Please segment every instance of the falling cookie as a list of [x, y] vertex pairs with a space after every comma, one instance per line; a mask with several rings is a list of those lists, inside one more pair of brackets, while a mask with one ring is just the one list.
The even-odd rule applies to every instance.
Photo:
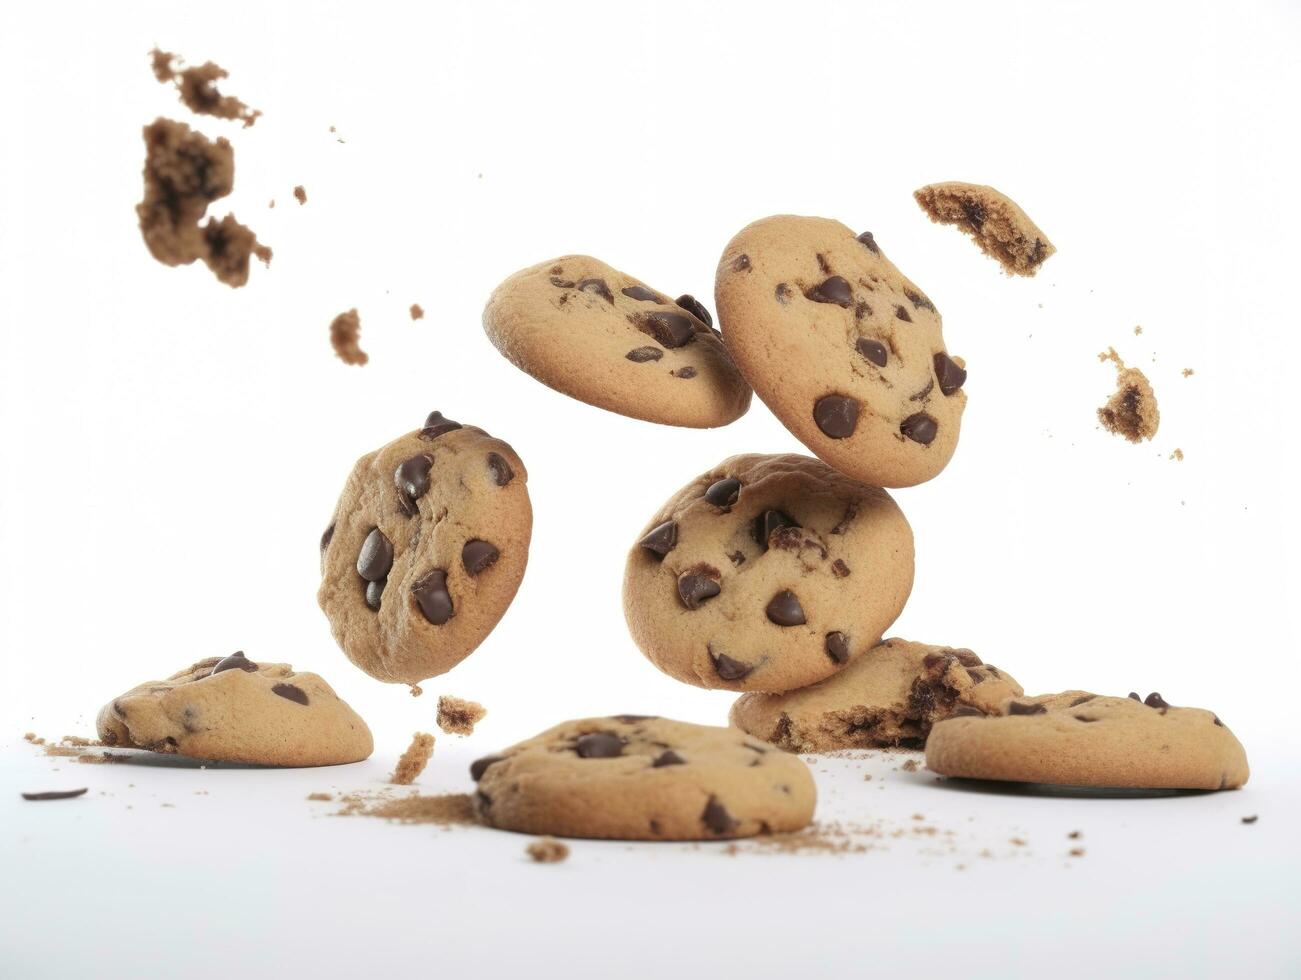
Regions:
[[493, 293], [482, 316], [486, 331], [496, 348], [515, 365], [544, 384], [581, 401], [627, 416], [664, 424], [701, 428], [725, 425], [742, 416], [749, 407], [751, 393], [711, 326], [709, 314], [700, 303], [687, 294], [675, 300], [590, 256], [569, 255], [525, 269], [506, 279]]
[[424, 426], [359, 459], [349, 477], [332, 519], [321, 540], [322, 581], [317, 599], [329, 619], [335, 639], [355, 665], [380, 681], [413, 684], [451, 669], [478, 646], [501, 619], [517, 591], [527, 563], [533, 520], [524, 465], [508, 444], [473, 426], [464, 426], [433, 411]]
[[1127, 698], [1097, 696], [1080, 690], [1006, 702], [999, 717], [955, 717], [936, 724], [926, 745], [926, 765], [938, 774], [971, 778], [1093, 787], [1161, 789], [1237, 789], [1248, 781], [1249, 770], [1244, 748], [1214, 713], [1202, 709], [1170, 706], [1155, 692], [1142, 701], [1135, 692]]
[[935, 722], [960, 714], [998, 714], [1003, 701], [1023, 694], [1021, 686], [1006, 673], [984, 662], [971, 651], [891, 638], [862, 654], [842, 671], [816, 685], [776, 695], [756, 693], [743, 694], [731, 708], [731, 724], [789, 752], [825, 752], [845, 749], [896, 746], [921, 747]]
[[1126, 366], [1113, 347], [1099, 356], [1099, 360], [1114, 362], [1117, 372], [1116, 389], [1105, 404], [1097, 410], [1098, 419], [1106, 430], [1136, 444], [1154, 437], [1159, 428], [1160, 416], [1155, 394], [1148, 379], [1140, 369]]
[[469, 770], [477, 784], [476, 805], [481, 819], [491, 827], [539, 835], [636, 840], [712, 840], [800, 830], [811, 821], [817, 794], [807, 765], [797, 757], [774, 751], [733, 729], [695, 725], [650, 716], [620, 715], [566, 722], [495, 755], [479, 759]]
[[797, 438], [826, 463], [848, 476], [873, 486], [902, 487], [926, 482], [943, 470], [955, 451], [966, 397], [962, 389], [968, 375], [963, 362], [947, 353], [936, 306], [883, 255], [870, 231], [859, 235], [837, 221], [814, 217], [774, 216], [751, 224], [730, 241], [717, 268], [716, 297], [722, 330], [729, 352], [758, 395]]
[[794, 454], [733, 456], [674, 494], [641, 531], [627, 558], [623, 593], [625, 614], [636, 645], [659, 669], [682, 681], [701, 687], [745, 691], [783, 692], [815, 683], [839, 671], [857, 655], [873, 646], [902, 610], [913, 584], [913, 537], [907, 521], [887, 492], [856, 483], [817, 460]]
[[1056, 250], [1047, 237], [1015, 202], [994, 188], [981, 185], [953, 181], [927, 185], [914, 192], [914, 197], [933, 222], [954, 225], [969, 235], [987, 255], [999, 261], [1008, 274], [1034, 276], [1039, 268]]
[[252, 662], [241, 651], [225, 658], [206, 658], [162, 681], [145, 682], [103, 706], [97, 717], [98, 736], [105, 745], [181, 754], [199, 759], [278, 766], [324, 766], [360, 761], [372, 754], [372, 736], [365, 722], [317, 674], [296, 672], [286, 664]]

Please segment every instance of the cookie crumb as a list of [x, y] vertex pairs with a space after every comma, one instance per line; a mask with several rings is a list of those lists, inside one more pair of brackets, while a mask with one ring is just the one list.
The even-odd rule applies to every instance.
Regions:
[[445, 733], [467, 736], [472, 734], [475, 726], [487, 713], [486, 709], [479, 703], [452, 696], [444, 695], [438, 699], [436, 724]]
[[369, 355], [359, 347], [360, 321], [358, 311], [354, 308], [338, 315], [330, 324], [330, 340], [337, 356], [347, 364], [360, 366], [368, 363]]
[[344, 807], [336, 814], [340, 816], [370, 816], [416, 824], [432, 824], [442, 826], [480, 824], [475, 812], [473, 798], [468, 794], [447, 794], [432, 796], [411, 795], [406, 797], [392, 798], [382, 794], [372, 798], [358, 792], [341, 797]]
[[412, 320], [414, 321], [419, 320], [424, 318], [425, 312], [422, 306], [417, 303], [412, 303], [409, 312]]
[[1134, 335], [1141, 335], [1143, 332], [1143, 326], [1134, 326]]
[[1056, 250], [1044, 234], [1018, 205], [993, 187], [952, 181], [924, 186], [913, 193], [915, 200], [933, 222], [956, 226], [971, 237], [985, 254], [997, 260], [1008, 274], [1034, 276], [1039, 268]]
[[84, 794], [89, 790], [86, 788], [80, 788], [80, 789], [61, 791], [22, 792], [21, 795], [24, 800], [33, 801], [40, 801], [59, 800], [75, 798]]
[[1154, 392], [1147, 378], [1139, 369], [1127, 367], [1113, 348], [1098, 355], [1101, 362], [1113, 361], [1117, 369], [1117, 389], [1104, 406], [1097, 410], [1098, 417], [1103, 427], [1133, 443], [1152, 439], [1159, 428], [1159, 412]]
[[333, 795], [329, 793], [319, 792], [315, 792], [309, 794], [306, 798], [310, 801], [333, 801]]
[[73, 735], [65, 735], [59, 740], [62, 744], [71, 746], [88, 747], [95, 747], [103, 744], [97, 740], [93, 740], [85, 737]]
[[1009, 843], [1013, 845], [1018, 847], [1022, 847], [1027, 846], [1028, 843], [1024, 838], [1015, 837], [1010, 839]]
[[400, 758], [390, 781], [398, 785], [409, 785], [423, 772], [433, 752], [435, 739], [431, 733], [415, 732], [410, 745]]
[[1080, 847], [1079, 847], [1069, 849], [1069, 855], [1073, 857], [1081, 857], [1085, 855], [1085, 849]]
[[1083, 835], [1082, 831], [1076, 830], [1068, 833], [1067, 835], [1068, 839], [1081, 839]]
[[412, 697], [420, 697], [423, 693], [423, 689], [417, 684], [412, 684], [410, 687], [410, 693]]
[[1195, 373], [1194, 369], [1190, 368], [1184, 368], [1182, 371], [1182, 376], [1186, 378], [1194, 375]]
[[570, 847], [552, 837], [542, 837], [530, 843], [526, 849], [529, 856], [537, 863], [556, 863], [566, 860], [570, 853]]
[[1183, 451], [1179, 448], [1175, 448], [1169, 458], [1176, 461], [1183, 461], [1185, 457]]
[[178, 55], [155, 48], [150, 52], [152, 69], [156, 79], [163, 84], [172, 83], [176, 88], [180, 99], [193, 113], [242, 122], [245, 128], [251, 127], [262, 113], [251, 108], [234, 96], [224, 95], [217, 88], [217, 82], [228, 77], [227, 71], [210, 61], [196, 67], [183, 67], [184, 61]]
[[917, 772], [920, 767], [918, 763], [915, 759], [907, 759], [902, 766], [902, 771], [909, 772]]
[[293, 190], [293, 195], [300, 205], [305, 205], [307, 202], [307, 194], [304, 187], [301, 185], [297, 185]]
[[1243, 816], [1240, 823], [1249, 825], [1256, 823], [1259, 818], [1258, 815], [1252, 815], [1248, 816]]

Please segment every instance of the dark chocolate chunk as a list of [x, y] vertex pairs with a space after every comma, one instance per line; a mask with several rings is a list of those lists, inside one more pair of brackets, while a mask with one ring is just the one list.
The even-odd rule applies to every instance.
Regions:
[[685, 764], [686, 760], [670, 749], [663, 752], [652, 761], [652, 768], [658, 768], [666, 766]]
[[924, 413], [917, 413], [905, 419], [900, 426], [900, 431], [905, 437], [923, 445], [929, 445], [934, 439], [938, 430], [936, 421]]
[[856, 400], [848, 396], [837, 394], [829, 394], [819, 399], [814, 405], [813, 416], [815, 422], [824, 435], [834, 439], [842, 439], [852, 435], [856, 427], [860, 408]]
[[695, 367], [689, 366], [685, 366], [669, 373], [680, 379], [690, 379], [696, 377], [697, 371]]
[[741, 482], [734, 478], [724, 478], [712, 484], [705, 492], [704, 499], [709, 503], [720, 508], [728, 508], [737, 502], [741, 488]]
[[643, 285], [633, 285], [621, 289], [622, 294], [639, 301], [659, 303], [663, 302], [662, 297], [658, 294]]
[[879, 248], [874, 238], [873, 234], [869, 231], [865, 231], [858, 236], [856, 240], [863, 244], [871, 251], [879, 254]]
[[934, 355], [933, 362], [936, 376], [942, 393], [947, 396], [952, 394], [961, 388], [967, 377], [967, 372], [945, 353], [941, 352]]
[[701, 817], [703, 823], [713, 834], [720, 835], [731, 833], [740, 825], [734, 820], [726, 809], [718, 800], [716, 796], [711, 795]]
[[791, 289], [787, 283], [779, 282], [775, 288], [774, 294], [777, 301], [783, 305], [788, 304], [792, 293]]
[[676, 546], [677, 540], [678, 528], [675, 521], [667, 521], [657, 526], [648, 533], [638, 542], [639, 546], [657, 555], [662, 559]]
[[427, 440], [432, 440], [443, 434], [461, 428], [461, 424], [446, 418], [438, 410], [429, 414], [420, 432], [420, 438]]
[[1073, 717], [1078, 721], [1085, 723], [1092, 723], [1101, 719], [1076, 714]]
[[475, 760], [471, 765], [469, 770], [472, 780], [478, 782], [490, 766], [496, 763], [504, 760], [507, 756], [497, 755], [491, 755]]
[[581, 280], [577, 284], [577, 289], [581, 291], [593, 293], [603, 298], [609, 303], [613, 304], [614, 300], [613, 296], [606, 282], [600, 278], [589, 278]]
[[356, 563], [356, 570], [363, 579], [369, 582], [377, 581], [387, 576], [393, 564], [394, 552], [391, 542], [378, 528], [373, 528], [364, 541]]
[[478, 539], [473, 539], [466, 542], [462, 550], [462, 561], [467, 573], [472, 576], [476, 576], [495, 563], [500, 556], [500, 552], [494, 545], [487, 541]]
[[87, 793], [88, 788], [81, 788], [73, 790], [57, 791], [21, 792], [22, 799], [29, 801], [48, 801], [68, 799], [79, 797]]
[[330, 543], [335, 531], [335, 524], [331, 523], [322, 534], [320, 541], [320, 551], [324, 552]]
[[565, 289], [571, 289], [575, 287], [575, 282], [571, 280], [567, 280], [563, 279], [558, 276], [552, 276], [549, 281], [554, 287]]
[[418, 499], [426, 493], [430, 484], [430, 474], [434, 458], [429, 454], [421, 454], [407, 459], [396, 468], [394, 478], [396, 487], [411, 500]]
[[442, 625], [450, 619], [454, 612], [453, 600], [448, 590], [445, 569], [432, 569], [413, 585], [412, 594], [426, 619], [434, 625]]
[[849, 641], [846, 634], [836, 630], [825, 635], [825, 648], [828, 655], [836, 664], [844, 665], [848, 660], [850, 655]]
[[905, 287], [903, 291], [906, 296], [915, 308], [926, 309], [935, 312], [936, 308], [928, 297], [912, 289]]
[[733, 260], [732, 267], [733, 271], [749, 271], [751, 268], [751, 261], [748, 255], [743, 253]]
[[857, 351], [861, 356], [879, 367], [885, 367], [888, 359], [887, 347], [881, 342], [867, 338], [859, 338], [855, 345]]
[[209, 676], [223, 672], [230, 669], [238, 669], [248, 672], [256, 672], [257, 664], [247, 659], [242, 651], [238, 651], [219, 661], [212, 669]]
[[487, 456], [487, 465], [497, 486], [507, 486], [514, 477], [513, 470], [505, 458], [496, 452], [490, 452]]
[[769, 620], [778, 626], [787, 627], [801, 625], [806, 623], [806, 618], [798, 598], [791, 590], [784, 590], [775, 594], [766, 607], [766, 614]]
[[616, 734], [608, 732], [597, 732], [583, 735], [578, 738], [575, 745], [575, 751], [580, 758], [612, 758], [622, 755], [624, 746], [624, 740]]
[[1223, 722], [1217, 716], [1213, 716], [1213, 723], [1218, 727], [1225, 727]]
[[973, 230], [979, 232], [983, 226], [987, 216], [984, 205], [979, 201], [969, 198], [963, 198], [960, 202], [969, 224]]
[[834, 304], [844, 308], [848, 308], [853, 305], [853, 295], [851, 285], [841, 276], [831, 276], [818, 285], [805, 291], [806, 297], [813, 302]]
[[1171, 707], [1158, 693], [1152, 691], [1142, 703], [1150, 707], [1162, 709], [1167, 709]]
[[693, 315], [707, 326], [713, 327], [713, 317], [702, 303], [690, 294], [684, 294], [676, 299], [676, 305]]
[[718, 571], [707, 565], [698, 565], [680, 575], [677, 582], [678, 594], [684, 606], [690, 610], [695, 610], [704, 602], [718, 595], [721, 591]]
[[281, 697], [301, 705], [308, 705], [309, 701], [308, 696], [305, 691], [295, 685], [287, 683], [277, 683], [272, 688], [272, 692]]
[[765, 511], [755, 519], [754, 528], [754, 536], [764, 551], [768, 550], [771, 535], [779, 529], [789, 527], [799, 527], [795, 520], [780, 510], [771, 509]]
[[832, 564], [831, 568], [834, 575], [839, 578], [843, 578], [850, 575], [850, 570], [847, 564], [841, 559], [835, 559]]
[[657, 311], [650, 313], [637, 315], [630, 317], [631, 322], [641, 331], [652, 337], [664, 347], [672, 349], [684, 346], [694, 338], [695, 328], [693, 321], [684, 314]]
[[984, 712], [974, 706], [968, 705], [956, 705], [950, 713], [950, 717], [985, 717]]
[[898, 319], [907, 322], [912, 322], [911, 317], [906, 308], [900, 305], [895, 305], [895, 314]]
[[1126, 696], [1130, 699], [1141, 702], [1142, 698], [1135, 692], [1132, 691]]
[[660, 360], [663, 356], [663, 352], [660, 348], [648, 346], [644, 346], [629, 351], [625, 356], [627, 359], [636, 363], [642, 363]]
[[714, 654], [711, 648], [709, 655], [716, 674], [724, 681], [740, 681], [749, 675], [754, 668], [725, 654]]
[[1009, 716], [1045, 714], [1047, 710], [1043, 704], [1012, 701], [1007, 704], [1007, 713]]
[[381, 606], [382, 594], [386, 585], [387, 578], [367, 583], [364, 594], [365, 601], [368, 607], [377, 612]]

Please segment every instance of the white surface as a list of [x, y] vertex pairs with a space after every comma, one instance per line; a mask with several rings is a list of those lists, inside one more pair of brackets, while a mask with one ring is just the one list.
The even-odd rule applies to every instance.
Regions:
[[[186, 770], [129, 771], [140, 795], [175, 796], [176, 810], [126, 805], [126, 767], [79, 767], [74, 776], [115, 796], [5, 811], [0, 973], [72, 975], [136, 959], [163, 973], [203, 946], [202, 971], [339, 973], [359, 964], [524, 963], [538, 976], [604, 966], [649, 973], [670, 958], [684, 975], [782, 974], [817, 957], [860, 972], [895, 950], [911, 968], [950, 956], [969, 973], [1006, 975], [1084, 963], [1061, 948], [1106, 947], [1110, 972], [1210, 972], [1246, 956], [1263, 976], [1297, 972], [1296, 899], [1281, 889], [1298, 856], [1281, 817], [1295, 814], [1297, 739], [1275, 693], [1297, 655], [1296, 362], [1297, 90], [1301, 12], [1295, 4], [750, 4], [318, 4], [303, 13], [264, 4], [10, 4], [0, 19], [0, 83], [7, 94], [0, 166], [0, 715], [12, 734], [86, 732], [100, 703], [139, 681], [231, 649], [321, 672], [374, 726], [377, 757], [359, 773], [223, 773], [209, 797], [190, 797], [202, 779]], [[732, 452], [799, 450], [762, 404], [727, 429], [699, 433], [633, 422], [571, 401], [536, 384], [496, 355], [477, 324], [491, 286], [518, 267], [569, 251], [591, 251], [663, 290], [709, 297], [717, 254], [743, 223], [778, 210], [829, 215], [866, 229], [944, 311], [947, 343], [971, 368], [962, 445], [939, 480], [895, 494], [917, 533], [917, 585], [895, 634], [972, 647], [1033, 689], [1159, 690], [1172, 702], [1214, 707], [1246, 743], [1256, 773], [1245, 794], [1152, 801], [1032, 800], [836, 783], [823, 799], [868, 817], [918, 808], [943, 826], [1026, 827], [1036, 857], [954, 869], [905, 847], [842, 859], [718, 858], [706, 852], [586, 845], [562, 868], [524, 867], [516, 838], [312, 819], [302, 796], [322, 782], [378, 780], [443, 692], [481, 699], [491, 710], [464, 757], [485, 753], [563, 718], [618, 710], [721, 722], [730, 696], [690, 689], [657, 673], [629, 643], [618, 601], [623, 552], [651, 510], [686, 480]], [[480, 651], [417, 700], [355, 672], [334, 646], [315, 602], [317, 541], [351, 462], [436, 409], [509, 439], [528, 464], [537, 522], [529, 572], [514, 607]], [[277, 251], [273, 265], [233, 292], [200, 267], [168, 270], [147, 257], [134, 224], [144, 124], [163, 113], [235, 143], [238, 190], [213, 211], [232, 210]], [[1060, 248], [1036, 280], [1011, 282], [954, 230], [930, 225], [909, 197], [919, 183], [951, 178], [993, 183], [1017, 198]], [[266, 113], [252, 129], [189, 116], [147, 70], [153, 43], [230, 69], [229, 89]], [[1136, 448], [1096, 428], [1114, 373], [1094, 357], [1109, 345], [1150, 374], [1163, 414], [1157, 440]], [[330, 318], [358, 306], [370, 365], [344, 367], [326, 343]], [[42, 768], [18, 749], [0, 756], [5, 808]], [[463, 785], [464, 764], [441, 746], [431, 773], [446, 786]], [[1061, 834], [1080, 824], [1089, 855], [1063, 869]]]

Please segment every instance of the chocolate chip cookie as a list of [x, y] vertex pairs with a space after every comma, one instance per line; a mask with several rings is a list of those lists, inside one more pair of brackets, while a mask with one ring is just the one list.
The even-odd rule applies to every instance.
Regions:
[[240, 651], [224, 658], [206, 658], [164, 680], [143, 683], [103, 706], [97, 717], [98, 736], [105, 745], [181, 754], [200, 759], [278, 766], [321, 766], [363, 761], [373, 752], [372, 736], [365, 722], [317, 674], [296, 672], [287, 664], [253, 662]]
[[954, 225], [971, 237], [985, 254], [997, 260], [1008, 274], [1034, 276], [1039, 268], [1056, 250], [1047, 237], [1020, 207], [1008, 197], [992, 187], [955, 181], [926, 185], [914, 192], [914, 198], [934, 223]]
[[714, 840], [799, 830], [811, 822], [817, 794], [807, 765], [796, 757], [774, 751], [733, 729], [689, 724], [656, 717], [619, 715], [566, 722], [497, 754], [476, 760], [469, 771], [477, 784], [476, 805], [483, 822], [500, 829], [552, 836], [636, 840]]
[[1245, 750], [1230, 730], [1210, 710], [1171, 706], [1156, 692], [1141, 700], [1136, 692], [1125, 698], [1099, 696], [1079, 690], [1059, 694], [1008, 700], [997, 717], [954, 717], [936, 724], [926, 745], [927, 767], [940, 774], [983, 779], [1093, 787], [1164, 789], [1237, 789], [1248, 781], [1249, 771]]
[[579, 400], [630, 417], [664, 424], [702, 428], [725, 425], [742, 416], [749, 407], [751, 392], [725, 350], [703, 305], [687, 294], [674, 299], [590, 256], [569, 255], [522, 270], [505, 280], [493, 293], [483, 314], [484, 329], [498, 350], [519, 368], [550, 387]]
[[1012, 676], [984, 662], [970, 650], [924, 644], [891, 638], [864, 653], [838, 673], [815, 685], [783, 694], [747, 693], [736, 701], [729, 715], [732, 725], [790, 752], [825, 752], [845, 749], [896, 746], [921, 747], [935, 722], [957, 715], [998, 713], [1003, 702], [1024, 692]]
[[333, 517], [320, 542], [322, 581], [317, 599], [329, 619], [335, 639], [355, 665], [381, 681], [413, 684], [451, 669], [478, 646], [502, 617], [518, 589], [527, 561], [533, 520], [524, 465], [508, 444], [473, 426], [463, 426], [435, 411], [418, 429], [359, 459], [349, 477]]
[[729, 242], [717, 270], [716, 297], [722, 330], [729, 352], [755, 391], [787, 428], [821, 459], [848, 476], [873, 486], [904, 487], [928, 481], [944, 468], [956, 448], [966, 396], [962, 389], [967, 376], [963, 360], [950, 356], [943, 339], [940, 316], [933, 303], [885, 257], [870, 231], [858, 235], [840, 222], [816, 217], [774, 216], [750, 224]]
[[745, 691], [782, 692], [812, 684], [832, 675], [877, 642], [902, 609], [911, 589], [914, 569], [913, 537], [905, 517], [886, 492], [856, 483], [817, 460], [796, 454], [735, 456], [697, 478], [672, 497], [641, 531], [627, 558], [623, 595], [625, 614], [635, 642], [657, 667], [679, 680], [701, 687]]

